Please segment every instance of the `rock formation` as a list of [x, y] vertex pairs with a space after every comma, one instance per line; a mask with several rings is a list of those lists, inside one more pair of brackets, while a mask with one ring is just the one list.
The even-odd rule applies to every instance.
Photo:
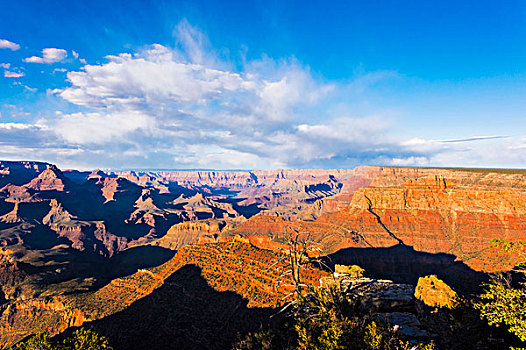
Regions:
[[30, 181], [26, 186], [36, 191], [49, 191], [53, 190], [58, 191], [63, 191], [65, 186], [64, 182], [66, 181], [64, 176], [60, 170], [54, 165], [48, 168], [40, 173], [37, 177]]

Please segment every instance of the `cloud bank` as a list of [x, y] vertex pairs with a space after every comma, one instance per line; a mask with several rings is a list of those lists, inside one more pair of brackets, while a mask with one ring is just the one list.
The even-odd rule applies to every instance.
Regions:
[[203, 63], [210, 54], [201, 47], [202, 39], [190, 40], [193, 29], [184, 36], [184, 50], [171, 49], [160, 45], [154, 45], [134, 54], [125, 53], [107, 57], [109, 62], [98, 65], [88, 65], [81, 71], [67, 73], [70, 87], [55, 92], [65, 100], [93, 111], [62, 115], [51, 126], [64, 142], [86, 149], [101, 149], [108, 145], [133, 155], [159, 153], [172, 160], [175, 167], [187, 166], [227, 168], [236, 167], [255, 168], [308, 166], [331, 159], [359, 161], [363, 157], [377, 157], [383, 153], [403, 152], [398, 145], [389, 143], [384, 135], [386, 124], [373, 117], [357, 117], [345, 115], [320, 116], [319, 111], [338, 88], [335, 84], [323, 82], [315, 79], [307, 68], [292, 59], [277, 61], [266, 58], [256, 62], [249, 62], [240, 73], [217, 67], [225, 64]]
[[[251, 169], [263, 169], [283, 167], [351, 167], [362, 164], [423, 165], [459, 166], [526, 163], [526, 138], [470, 135], [452, 140], [409, 139], [395, 135], [390, 131], [397, 119], [382, 111], [371, 109], [369, 113], [356, 113], [352, 107], [364, 97], [364, 91], [384, 79], [397, 79], [396, 72], [373, 72], [348, 81], [327, 81], [293, 58], [275, 60], [266, 56], [237, 66], [218, 56], [203, 33], [184, 21], [174, 29], [175, 47], [154, 44], [133, 52], [107, 56], [104, 63], [84, 65], [81, 70], [67, 72], [67, 86], [47, 91], [57, 99], [68, 102], [71, 108], [59, 109], [52, 115], [42, 115], [29, 124], [0, 123], [0, 158], [24, 157], [46, 159], [66, 166], [83, 168], [108, 167]], [[61, 49], [47, 48], [42, 51], [42, 57], [29, 57], [24, 61], [35, 63], [52, 63], [66, 60], [67, 52]]]

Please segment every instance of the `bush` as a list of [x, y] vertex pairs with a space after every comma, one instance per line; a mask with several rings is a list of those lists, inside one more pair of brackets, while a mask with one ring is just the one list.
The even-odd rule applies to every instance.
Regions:
[[112, 348], [109, 344], [108, 340], [104, 337], [89, 329], [84, 329], [82, 328], [75, 331], [71, 336], [66, 338], [63, 343], [65, 349], [78, 350], [111, 350]]
[[501, 278], [495, 278], [487, 287], [486, 292], [479, 297], [482, 299], [473, 306], [481, 312], [481, 317], [486, 319], [489, 325], [494, 325], [498, 326], [502, 324], [507, 325], [509, 331], [519, 337], [522, 342], [526, 341], [526, 291], [523, 284], [521, 288], [513, 288]]
[[18, 343], [10, 348], [13, 350], [113, 350], [106, 338], [89, 329], [82, 328], [77, 330], [63, 340], [62, 342], [54, 341], [45, 333], [38, 333], [27, 340]]
[[[526, 342], [526, 283], [520, 283], [518, 287], [513, 287], [509, 278], [502, 274], [495, 277], [489, 285], [488, 283], [485, 293], [480, 296], [481, 301], [475, 303], [475, 308], [479, 310], [482, 318], [486, 319], [489, 325], [494, 325], [498, 326], [503, 324], [507, 326], [509, 331], [517, 336], [522, 342]], [[526, 242], [520, 241], [512, 242], [505, 240], [492, 240], [493, 247], [496, 247], [507, 253], [518, 255], [523, 262], [526, 261]], [[526, 268], [523, 263], [515, 266], [515, 270], [526, 279]]]
[[60, 349], [51, 341], [46, 333], [38, 333], [25, 341], [20, 342], [10, 348], [10, 349], [15, 350], [49, 350]]
[[295, 349], [330, 350], [351, 349], [389, 350], [402, 349], [434, 349], [433, 344], [427, 345], [414, 346], [399, 339], [395, 332], [386, 325], [378, 322], [371, 316], [354, 310], [337, 282], [312, 291], [300, 299], [284, 317], [282, 324], [250, 334], [236, 344], [234, 349], [239, 350]]
[[460, 304], [460, 299], [457, 293], [442, 280], [438, 279], [436, 275], [431, 275], [424, 277], [420, 277], [415, 290], [415, 298], [416, 298], [422, 301], [427, 305], [433, 307], [444, 307], [450, 309], [457, 308]]
[[365, 270], [359, 266], [357, 265], [351, 265], [351, 266], [335, 264], [335, 273], [345, 274], [349, 274], [349, 278], [355, 279], [362, 278], [364, 274]]
[[257, 332], [250, 333], [243, 339], [238, 341], [234, 346], [233, 350], [272, 350], [273, 340], [273, 335], [271, 331], [267, 329], [262, 329]]

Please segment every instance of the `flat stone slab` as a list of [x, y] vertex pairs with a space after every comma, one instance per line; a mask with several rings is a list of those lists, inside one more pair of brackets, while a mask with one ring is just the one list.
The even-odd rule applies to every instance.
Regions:
[[408, 312], [394, 312], [392, 313], [381, 313], [377, 314], [377, 319], [388, 324], [390, 326], [394, 328], [398, 334], [411, 339], [428, 339], [432, 337], [427, 331], [423, 329], [421, 324], [417, 317], [413, 314]]
[[365, 278], [353, 280], [342, 280], [341, 283], [344, 291], [350, 298], [359, 300], [361, 307], [374, 312], [394, 312], [411, 311], [415, 309], [414, 286], [405, 284], [399, 284], [386, 280], [377, 280]]

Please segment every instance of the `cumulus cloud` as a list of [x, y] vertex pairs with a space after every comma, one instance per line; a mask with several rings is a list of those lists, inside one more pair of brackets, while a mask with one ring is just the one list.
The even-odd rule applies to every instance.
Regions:
[[151, 103], [172, 101], [179, 104], [185, 104], [205, 103], [210, 100], [216, 99], [222, 94], [248, 88], [249, 82], [244, 81], [239, 74], [212, 69], [198, 64], [186, 64], [174, 60], [173, 54], [168, 48], [154, 44], [151, 48], [139, 54], [121, 54], [117, 56], [108, 56], [109, 63], [101, 65], [86, 65], [83, 72], [70, 72], [67, 76], [73, 87], [64, 90], [60, 95], [65, 99], [75, 104], [90, 107], [113, 107], [121, 108]]
[[0, 123], [0, 159], [9, 160], [19, 160], [24, 159], [43, 160], [60, 164], [65, 167], [69, 166], [83, 169], [91, 167], [81, 161], [75, 160], [86, 156], [91, 158], [86, 161], [93, 163], [94, 159], [102, 154], [95, 152], [90, 152], [71, 145], [60, 142], [57, 138], [54, 131], [49, 128], [43, 121], [36, 121], [33, 123], [9, 122]]
[[0, 130], [24, 130], [29, 129], [37, 127], [35, 126], [30, 124], [18, 123], [0, 123]]
[[15, 51], [20, 49], [20, 45], [19, 45], [15, 43], [4, 39], [0, 39], [0, 48], [4, 48], [9, 49], [13, 51]]
[[34, 56], [29, 57], [24, 59], [25, 62], [34, 63], [39, 63], [50, 64], [63, 61], [67, 58], [67, 51], [63, 49], [51, 48], [46, 48], [42, 50], [42, 57]]
[[99, 144], [121, 142], [125, 141], [122, 137], [138, 129], [147, 129], [149, 122], [149, 117], [140, 113], [130, 112], [125, 114], [117, 113], [110, 114], [90, 113], [86, 114], [80, 113], [61, 115], [54, 125], [55, 132], [65, 141], [70, 144]]
[[0, 123], [0, 149], [4, 150], [10, 147], [14, 149], [15, 148], [23, 149], [28, 148], [42, 147], [43, 149], [47, 149], [45, 140], [47, 131], [46, 127], [38, 124], [6, 122], [7, 123]]
[[22, 72], [17, 72], [9, 71], [5, 70], [4, 73], [4, 77], [11, 78], [16, 78], [23, 77], [25, 74]]
[[[69, 87], [49, 91], [78, 106], [87, 108], [90, 112], [61, 115], [50, 122], [50, 126], [64, 143], [93, 151], [116, 152], [130, 159], [142, 157], [143, 161], [171, 159], [174, 163], [164, 166], [220, 168], [252, 168], [324, 166], [332, 162], [338, 167], [376, 161], [388, 161], [421, 156], [422, 151], [405, 146], [401, 141], [387, 136], [388, 122], [381, 116], [354, 116], [344, 113], [330, 111], [331, 100], [342, 91], [358, 90], [385, 77], [391, 78], [392, 74], [383, 73], [363, 76], [347, 85], [354, 85], [352, 89], [340, 84], [316, 79], [308, 68], [294, 59], [275, 60], [265, 56], [258, 60], [247, 62], [241, 70], [233, 71], [230, 64], [219, 59], [203, 34], [184, 20], [174, 30], [178, 46], [173, 48], [155, 44], [136, 52], [107, 56], [107, 63], [84, 66], [82, 70], [68, 73]], [[346, 95], [337, 97], [343, 99], [350, 97]]]
[[[199, 62], [217, 62], [206, 53], [199, 53], [203, 40], [200, 36], [194, 46], [190, 43], [192, 30], [184, 38], [185, 46], [190, 48], [190, 53], [155, 44], [139, 52], [108, 56], [108, 63], [96, 65], [86, 65], [82, 71], [69, 72], [67, 76], [71, 86], [60, 90], [49, 91], [76, 105], [100, 111], [92, 115], [83, 113], [63, 116], [53, 126], [62, 139], [72, 144], [88, 146], [119, 142], [129, 155], [149, 157], [152, 153], [168, 155], [179, 167], [237, 168], [305, 166], [331, 159], [358, 162], [402, 146], [383, 136], [387, 123], [380, 117], [356, 117], [336, 115], [318, 115], [318, 111], [339, 88], [336, 84], [319, 81], [313, 77], [308, 67], [303, 66], [293, 59], [277, 61], [266, 58], [248, 63], [244, 70], [238, 72], [217, 68], [215, 63], [205, 64]], [[141, 150], [134, 153], [130, 149]]]
[[386, 157], [404, 147], [384, 136], [387, 123], [378, 116], [355, 117], [338, 114], [319, 115], [327, 103], [343, 87], [316, 79], [307, 67], [293, 59], [275, 60], [266, 57], [247, 63], [241, 71], [228, 70], [229, 63], [221, 63], [211, 52], [204, 49], [208, 44], [202, 34], [184, 22], [175, 30], [180, 37], [180, 48], [175, 49], [155, 44], [138, 52], [107, 56], [108, 63], [84, 66], [82, 70], [68, 73], [69, 87], [49, 91], [76, 105], [96, 110], [95, 114], [83, 113], [62, 116], [54, 125], [57, 134], [68, 143], [92, 147], [96, 145], [121, 143], [123, 152], [137, 156], [142, 153], [145, 158], [155, 154], [163, 153], [181, 167], [236, 168], [308, 166], [333, 159], [345, 164], [376, 159], [381, 153]]

